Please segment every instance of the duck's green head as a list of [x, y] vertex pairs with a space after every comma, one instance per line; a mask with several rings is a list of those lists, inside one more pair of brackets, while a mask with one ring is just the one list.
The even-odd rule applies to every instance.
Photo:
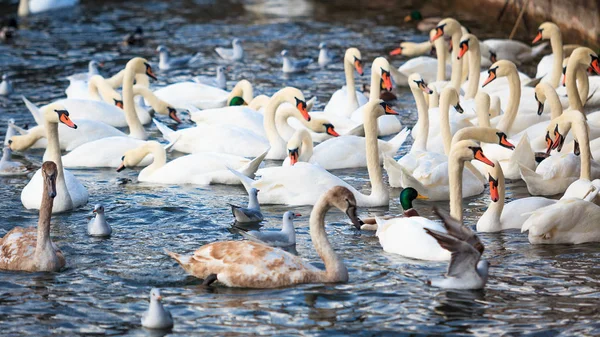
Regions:
[[421, 199], [425, 200], [429, 198], [419, 194], [414, 188], [410, 187], [407, 188], [403, 189], [399, 196], [400, 202], [402, 207], [405, 211], [413, 208], [412, 202], [416, 199]]
[[247, 105], [247, 104], [242, 97], [238, 96], [234, 96], [230, 101], [229, 106], [238, 106]]
[[416, 10], [414, 10], [409, 14], [411, 15], [407, 15], [404, 19], [405, 22], [415, 21], [419, 21], [423, 20], [423, 17], [420, 11]]

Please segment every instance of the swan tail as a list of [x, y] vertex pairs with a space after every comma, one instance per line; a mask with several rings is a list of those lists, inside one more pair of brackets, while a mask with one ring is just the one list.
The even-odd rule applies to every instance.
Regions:
[[[9, 122], [9, 127], [18, 132], [19, 134], [24, 135], [29, 133], [29, 131], [16, 125], [13, 120]], [[8, 135], [8, 130], [7, 133]]]
[[240, 173], [252, 179], [254, 178], [256, 172], [261, 164], [268, 153], [270, 149], [269, 147], [267, 150], [260, 155], [255, 158], [239, 170]]
[[246, 190], [248, 192], [252, 189], [252, 185], [255, 181], [243, 173], [236, 170], [228, 167], [228, 170], [232, 172], [234, 175], [238, 177]]
[[545, 195], [539, 190], [538, 186], [543, 186], [547, 183], [542, 176], [531, 169], [523, 165], [519, 164], [520, 173], [522, 178], [525, 182], [527, 186], [528, 192], [532, 195]]
[[543, 42], [545, 43], [542, 43], [531, 48], [531, 57], [534, 58], [543, 51], [548, 44], [548, 42]]
[[388, 173], [389, 183], [391, 187], [402, 187], [402, 180], [403, 170], [402, 166], [391, 157], [384, 154], [383, 164], [384, 168]]
[[391, 144], [393, 151], [394, 155], [396, 153], [406, 140], [409, 134], [410, 134], [410, 130], [406, 127], [405, 128], [398, 133], [398, 134], [388, 141], [389, 144]]
[[172, 258], [180, 264], [183, 268], [187, 270], [187, 265], [189, 264], [190, 258], [190, 257], [180, 255], [180, 254], [168, 251], [167, 249], [164, 249], [165, 254], [166, 254]]
[[22, 99], [28, 109], [32, 115], [37, 125], [43, 125], [44, 123], [41, 112], [39, 107], [38, 107], [30, 101], [24, 96], [22, 96]]
[[173, 141], [175, 135], [175, 131], [171, 129], [167, 126], [159, 121], [155, 119], [153, 119], [153, 121], [156, 126], [162, 134], [165, 139], [169, 141]]
[[540, 77], [538, 78], [534, 78], [532, 79], [528, 82], [523, 85], [525, 87], [535, 87], [540, 83], [543, 78], [544, 77]]
[[316, 96], [314, 96], [306, 102], [307, 106], [307, 111], [312, 111], [312, 110], [314, 106], [317, 102], [318, 101]]
[[402, 166], [398, 164], [401, 170], [402, 177], [401, 182], [403, 188], [411, 187], [415, 189], [420, 193], [425, 196], [430, 197], [428, 191], [428, 187], [427, 189], [424, 185]]
[[359, 124], [359, 125], [350, 130], [345, 134], [348, 135], [352, 135], [361, 137], [365, 137], [365, 135], [364, 124]]
[[534, 170], [536, 166], [535, 154], [531, 147], [527, 134], [524, 134], [515, 148], [509, 160], [509, 165], [517, 165], [526, 167], [530, 170]]

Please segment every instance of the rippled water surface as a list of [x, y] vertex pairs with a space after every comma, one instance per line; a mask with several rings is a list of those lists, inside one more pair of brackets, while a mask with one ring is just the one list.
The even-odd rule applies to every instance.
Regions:
[[[341, 213], [330, 213], [327, 229], [331, 242], [349, 267], [349, 284], [307, 285], [275, 290], [252, 290], [203, 287], [200, 281], [188, 275], [162, 252], [164, 247], [184, 254], [213, 241], [241, 239], [229, 231], [233, 219], [226, 202], [241, 204], [247, 200], [243, 188], [227, 186], [159, 186], [147, 184], [116, 185], [116, 177], [136, 177], [137, 171], [73, 170], [91, 196], [85, 208], [53, 217], [52, 239], [65, 253], [68, 266], [59, 273], [22, 273], [0, 272], [0, 335], [155, 335], [140, 327], [140, 315], [147, 307], [150, 287], [163, 288], [164, 302], [176, 320], [172, 335], [334, 335], [463, 334], [600, 335], [600, 250], [597, 245], [538, 247], [529, 245], [526, 236], [516, 231], [480, 235], [486, 245], [485, 257], [492, 262], [491, 279], [483, 291], [449, 291], [427, 287], [422, 280], [444, 274], [446, 263], [418, 262], [383, 252], [374, 233], [356, 232]], [[321, 108], [331, 93], [344, 83], [341, 64], [324, 71], [313, 68], [309, 73], [283, 78], [278, 53], [285, 47], [298, 57], [317, 57], [317, 43], [325, 40], [340, 56], [347, 45], [359, 46], [367, 63], [391, 48], [399, 39], [426, 40], [425, 36], [406, 26], [396, 26], [406, 11], [389, 5], [368, 9], [327, 6], [298, 0], [282, 10], [294, 15], [265, 14], [258, 1], [252, 6], [226, 1], [85, 1], [79, 6], [22, 20], [17, 40], [0, 45], [0, 72], [11, 73], [17, 92], [8, 98], [0, 97], [0, 131], [4, 134], [7, 119], [15, 118], [18, 124], [34, 123], [20, 99], [21, 94], [40, 105], [64, 96], [68, 75], [85, 70], [89, 58], [105, 59], [104, 75], [115, 73], [131, 56], [141, 56], [157, 61], [154, 50], [158, 44], [167, 44], [176, 55], [200, 52], [205, 56], [196, 68], [159, 74], [158, 86], [200, 74], [212, 74], [218, 62], [213, 47], [227, 45], [233, 36], [243, 39], [247, 57], [244, 63], [231, 65], [229, 86], [244, 77], [256, 85], [256, 92], [270, 94], [286, 84], [301, 88], [307, 97], [318, 95]], [[23, 209], [19, 195], [29, 178], [0, 178], [0, 236], [15, 226], [35, 226], [37, 213]], [[297, 251], [302, 257], [323, 267], [311, 244], [308, 229], [309, 207], [297, 207]], [[89, 238], [86, 233], [86, 225], [95, 203], [103, 203], [114, 233], [108, 240]], [[402, 112], [402, 121], [411, 126], [416, 120], [416, 108], [408, 90], [399, 89], [395, 108]], [[490, 199], [485, 194], [464, 200], [466, 224], [474, 225]], [[122, 36], [140, 24], [146, 31], [146, 44], [141, 47], [125, 47], [120, 44]], [[335, 172], [357, 187], [369, 189], [366, 169]], [[267, 228], [278, 226], [286, 206], [266, 206]], [[361, 213], [401, 213], [395, 189], [389, 209], [361, 209]], [[42, 151], [30, 151], [15, 157], [39, 168]], [[508, 199], [528, 195], [522, 183], [508, 183]], [[0, 1], [0, 15], [16, 11], [16, 2]], [[430, 205], [419, 201], [415, 207], [431, 217]], [[398, 156], [406, 152], [409, 144], [405, 144]], [[152, 128], [153, 138], [160, 134]], [[358, 83], [367, 83], [366, 75]]]

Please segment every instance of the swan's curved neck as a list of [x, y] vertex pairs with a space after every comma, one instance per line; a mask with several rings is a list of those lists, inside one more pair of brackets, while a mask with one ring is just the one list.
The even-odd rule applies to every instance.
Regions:
[[457, 143], [463, 140], [469, 140], [469, 139], [481, 142], [493, 144], [498, 142], [498, 137], [496, 133], [498, 130], [493, 128], [485, 127], [472, 126], [463, 128], [456, 132], [452, 139], [452, 146]]
[[579, 144], [581, 165], [580, 178], [581, 179], [591, 180], [591, 153], [589, 141], [589, 133], [585, 115], [579, 111], [572, 110], [569, 114], [569, 118], [572, 124], [573, 133], [575, 138]]
[[149, 104], [157, 112], [164, 112], [167, 103], [161, 100], [147, 87], [141, 86], [136, 84], [133, 88], [134, 95], [141, 95]]
[[437, 65], [437, 71], [436, 80], [441, 82], [442, 81], [446, 81], [446, 61], [447, 47], [444, 38], [439, 38], [434, 41], [434, 45], [436, 49]]
[[153, 154], [153, 162], [142, 170], [139, 175], [140, 178], [149, 176], [159, 169], [166, 165], [167, 160], [166, 151], [160, 143], [152, 141], [146, 142], [146, 144], [139, 148], [139, 152], [138, 154], [141, 161], [148, 154]]
[[471, 46], [469, 46], [468, 54], [469, 56], [469, 63], [468, 82], [467, 89], [465, 93], [464, 99], [473, 99], [478, 91], [479, 82], [480, 74], [481, 54], [479, 46], [479, 41], [475, 41], [475, 39], [471, 39]]
[[334, 251], [327, 237], [325, 226], [325, 216], [330, 207], [330, 206], [326, 200], [323, 200], [314, 206], [310, 216], [309, 224], [310, 228], [310, 236], [316, 251], [324, 262], [325, 266], [325, 279], [320, 281], [329, 282], [345, 282], [349, 279], [347, 269], [340, 257]]
[[552, 33], [550, 40], [552, 50], [553, 58], [553, 62], [551, 72], [549, 77], [548, 82], [553, 88], [558, 88], [560, 83], [560, 79], [562, 74], [562, 65], [564, 56], [563, 53], [563, 46], [562, 37], [560, 31], [555, 31], [557, 32]]
[[440, 98], [439, 117], [440, 115], [440, 126], [444, 149], [444, 152], [448, 157], [451, 149], [452, 137], [450, 126], [449, 114], [450, 104], [449, 99], [449, 95], [442, 94]]
[[411, 149], [411, 151], [426, 151], [427, 142], [429, 131], [429, 117], [428, 110], [426, 105], [423, 91], [419, 88], [415, 88], [411, 87], [412, 92], [416, 103], [418, 115], [418, 136], [415, 140]]
[[367, 197], [372, 200], [389, 200], [389, 193], [383, 182], [382, 167], [380, 166], [378, 144], [378, 127], [376, 110], [365, 109], [363, 113], [364, 119], [365, 139], [366, 147], [367, 165], [368, 173], [371, 184], [371, 194]]
[[57, 168], [57, 180], [56, 178], [57, 191], [64, 191], [65, 195], [60, 198], [67, 200], [67, 204], [71, 204], [72, 202], [69, 192], [67, 188], [64, 173], [59, 141], [58, 124], [53, 122], [49, 122], [47, 117], [45, 119], [45, 127], [47, 135], [46, 135], [48, 144], [47, 145], [47, 150], [48, 160], [52, 161], [56, 164]]
[[462, 158], [456, 154], [449, 156], [448, 163], [449, 184], [450, 192], [450, 216], [462, 222], [462, 179], [464, 167], [464, 162]]
[[344, 70], [345, 74], [346, 86], [348, 101], [348, 105], [353, 107], [358, 106], [358, 99], [356, 93], [355, 82], [353, 73], [354, 71], [354, 65], [346, 60], [344, 60]]
[[134, 138], [143, 140], [147, 139], [147, 135], [137, 115], [135, 108], [133, 87], [134, 83], [135, 74], [133, 70], [126, 67], [123, 79], [122, 95], [123, 99], [123, 106], [127, 123], [129, 127], [129, 136]]
[[95, 75], [88, 81], [88, 92], [91, 97], [96, 100], [102, 100], [107, 103], [113, 105], [115, 104], [114, 100], [121, 100], [121, 95], [113, 89], [107, 81], [99, 75]]
[[300, 156], [299, 161], [304, 161], [306, 162], [312, 157], [314, 148], [313, 142], [311, 137], [309, 133], [308, 132], [304, 132], [300, 135], [302, 136], [301, 141], [301, 152]]
[[576, 73], [578, 91], [580, 99], [582, 103], [584, 106], [586, 102], [588, 97], [589, 91], [589, 79], [587, 74], [587, 70], [585, 67], [579, 66], [578, 70]]
[[463, 75], [463, 71], [462, 66], [463, 60], [458, 58], [459, 46], [462, 33], [459, 28], [457, 31], [453, 33], [451, 38], [453, 47], [451, 56], [452, 64], [451, 82], [450, 85], [455, 88], [460, 93], [461, 86], [461, 82]]
[[18, 12], [18, 16], [28, 16], [30, 13], [29, 4], [29, 0], [20, 0], [19, 3]]
[[479, 127], [490, 127], [490, 98], [488, 94], [482, 91], [477, 94], [475, 98], [476, 107], [476, 111], [478, 123]]
[[[284, 118], [282, 125], [287, 125], [287, 117], [284, 117], [283, 114], [277, 114], [278, 107], [286, 101], [281, 94], [274, 94], [265, 108], [263, 120], [263, 124], [267, 138], [270, 144], [272, 150], [285, 147], [285, 142], [277, 130], [277, 126], [276, 115], [282, 115], [278, 117]], [[282, 109], [282, 113], [284, 111], [290, 111], [287, 109]]]
[[520, 79], [516, 71], [511, 71], [507, 76], [509, 84], [509, 101], [504, 115], [498, 123], [497, 126], [498, 129], [510, 135], [510, 129], [515, 120], [516, 119], [520, 102], [521, 92], [521, 84]]
[[[505, 204], [505, 178], [502, 171], [499, 167], [498, 169], [493, 171], [497, 174], [496, 181], [497, 179], [498, 201], [495, 202], [491, 200], [485, 213], [482, 217], [490, 217], [488, 224], [492, 226], [501, 226], [501, 222], [500, 220]], [[488, 230], [496, 230], [496, 228]], [[499, 165], [497, 162], [494, 164]]]
[[48, 253], [55, 254], [50, 237], [50, 223], [54, 199], [48, 195], [48, 187], [44, 177], [44, 187], [43, 189], [37, 231], [37, 238], [35, 252], [35, 258], [38, 263], [41, 257], [47, 256]]
[[551, 119], [554, 119], [562, 115], [563, 111], [563, 109], [559, 98], [554, 88], [548, 87], [544, 92], [546, 99], [544, 104], [548, 104], [550, 107], [551, 115]]
[[373, 65], [374, 68], [372, 69], [371, 80], [370, 88], [369, 101], [372, 101], [379, 100], [381, 95], [381, 73], [379, 67], [375, 68], [377, 66]]
[[583, 104], [579, 95], [577, 88], [576, 77], [579, 66], [574, 57], [570, 57], [565, 75], [566, 79], [567, 93], [569, 104], [569, 109], [572, 110], [583, 111]]

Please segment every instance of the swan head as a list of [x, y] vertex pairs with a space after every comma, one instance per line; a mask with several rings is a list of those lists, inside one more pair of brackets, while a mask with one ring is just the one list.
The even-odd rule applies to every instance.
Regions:
[[147, 141], [146, 143], [136, 148], [129, 150], [125, 152], [121, 159], [121, 164], [116, 171], [120, 172], [127, 168], [131, 168], [137, 166], [145, 157], [150, 151], [150, 147], [161, 148], [163, 147], [158, 142], [154, 141]]
[[47, 122], [54, 123], [60, 123], [64, 124], [70, 128], [77, 129], [77, 125], [69, 118], [69, 113], [63, 105], [59, 103], [54, 103], [47, 105], [44, 109], [44, 113], [43, 111], [44, 118]]
[[546, 129], [546, 133], [545, 138], [547, 146], [546, 153], [549, 154], [553, 150], [561, 151], [566, 139], [566, 137], [571, 128], [571, 123], [563, 120], [562, 116], [554, 119], [550, 122]]
[[51, 161], [45, 161], [42, 166], [42, 174], [44, 181], [45, 192], [47, 193], [50, 198], [54, 198], [56, 195], [56, 181], [58, 173], [58, 169], [55, 163]]
[[151, 301], [159, 301], [159, 303], [162, 299], [162, 297], [159, 289], [157, 288], [152, 288], [150, 292], [150, 295]]
[[490, 197], [493, 202], [498, 202], [500, 198], [499, 193], [499, 185], [500, 183], [504, 184], [504, 177], [501, 166], [500, 166], [498, 161], [492, 160], [494, 167], [487, 166], [488, 178], [490, 193]]
[[344, 61], [349, 64], [353, 65], [358, 74], [362, 76], [364, 74], [363, 67], [363, 63], [361, 53], [359, 49], [355, 48], [348, 48], [345, 54]]
[[335, 186], [325, 193], [318, 202], [318, 204], [324, 202], [330, 207], [335, 207], [346, 214], [349, 218], [355, 227], [360, 230], [361, 226], [365, 223], [357, 216], [357, 205], [356, 200], [354, 195], [351, 191], [344, 187], [340, 186]]
[[463, 35], [459, 43], [459, 50], [457, 58], [459, 59], [462, 58], [469, 49], [470, 48], [479, 48], [479, 42], [477, 38], [477, 37], [472, 34], [468, 33], [468, 34]]
[[513, 74], [517, 75], [517, 69], [516, 65], [512, 62], [507, 60], [500, 60], [491, 65], [488, 71], [488, 77], [482, 85], [484, 87], [491, 82], [497, 78], [501, 77], [505, 77]]
[[591, 67], [596, 74], [600, 74], [600, 60], [598, 56], [594, 51], [589, 48], [585, 47], [579, 47], [574, 50], [570, 56], [568, 64], [568, 68], [578, 69], [577, 65], [581, 65], [586, 68]]
[[533, 39], [532, 44], [535, 44], [542, 40], [547, 40], [551, 38], [554, 34], [559, 34], [560, 37], [560, 29], [557, 25], [552, 22], [544, 22], [539, 26], [536, 37]]
[[449, 105], [453, 106], [455, 110], [459, 113], [463, 113], [464, 111], [459, 101], [459, 95], [457, 91], [454, 87], [450, 86], [445, 86], [440, 95], [440, 106], [444, 106], [442, 105], [446, 104], [441, 102], [448, 102]]
[[151, 78], [155, 80], [157, 80], [157, 78], [154, 73], [150, 64], [146, 59], [139, 57], [135, 57], [128, 61], [126, 65], [126, 69], [131, 69], [134, 73], [139, 74], [145, 74]]
[[104, 206], [101, 204], [96, 204], [92, 212], [96, 214], [104, 214]]
[[458, 142], [452, 146], [449, 156], [449, 158], [455, 158], [461, 161], [466, 161], [477, 160], [482, 162], [492, 167], [496, 166], [492, 161], [485, 156], [481, 147], [475, 142], [471, 140], [463, 140]]
[[410, 89], [421, 90], [426, 94], [430, 94], [434, 93], [432, 89], [428, 87], [428, 85], [419, 73], [412, 73], [408, 78], [408, 82]]
[[[253, 85], [247, 80], [243, 79], [238, 81], [228, 96], [227, 106], [240, 105], [246, 105], [254, 99], [253, 90]], [[236, 97], [240, 98], [243, 101], [237, 101], [238, 104], [232, 104], [232, 100]]]
[[307, 121], [311, 122], [311, 117], [308, 112], [307, 108], [307, 104], [302, 91], [296, 88], [292, 87], [285, 87], [277, 92], [271, 97], [269, 105], [272, 104], [276, 104], [275, 109], [282, 103], [286, 102], [292, 104], [301, 114], [303, 118]]
[[392, 81], [390, 71], [390, 66], [388, 61], [383, 57], [377, 57], [373, 62], [371, 70], [372, 76], [380, 77], [380, 84], [382, 89], [389, 91], [393, 89]]
[[556, 92], [554, 88], [547, 83], [543, 82], [540, 82], [535, 88], [534, 92], [535, 92], [534, 96], [538, 104], [538, 108], [537, 113], [538, 115], [542, 115], [544, 108], [544, 104], [547, 98], [547, 94], [553, 95], [552, 94], [556, 95]]
[[431, 42], [433, 42], [444, 35], [449, 36], [456, 32], [461, 32], [461, 27], [460, 23], [456, 20], [452, 18], [445, 18], [439, 22], [435, 29], [435, 33], [430, 39]]

